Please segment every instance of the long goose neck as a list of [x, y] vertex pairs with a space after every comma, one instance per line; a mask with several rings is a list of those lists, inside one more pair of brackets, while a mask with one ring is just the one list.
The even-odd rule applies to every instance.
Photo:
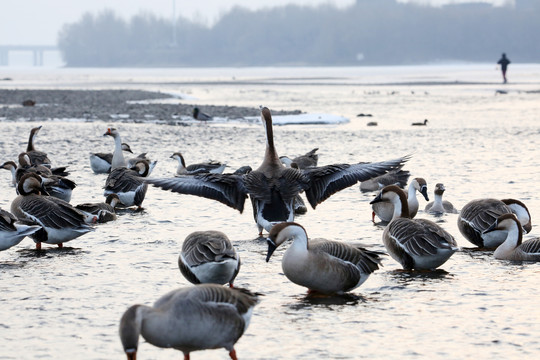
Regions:
[[437, 205], [441, 205], [442, 207], [443, 202], [442, 198], [442, 194], [435, 194], [434, 197], [434, 206], [435, 204]]
[[33, 142], [34, 138], [35, 137], [37, 132], [33, 130], [30, 133], [27, 146], [26, 152], [34, 151], [35, 150]]
[[117, 136], [114, 136], [115, 145], [115, 149], [113, 155], [111, 166], [112, 169], [120, 167], [124, 167], [126, 166], [126, 162], [124, 156], [123, 157], [122, 144], [121, 138], [119, 135], [115, 135]]
[[120, 324], [119, 333], [122, 344], [124, 349], [126, 353], [136, 353], [138, 345], [140, 332], [141, 332], [143, 315], [144, 310], [149, 308], [143, 305], [133, 305], [124, 313], [121, 319]]
[[293, 240], [290, 249], [297, 251], [308, 251], [308, 238], [306, 233], [304, 229], [298, 226], [291, 226], [286, 229], [286, 233], [287, 237]]
[[401, 217], [404, 218], [410, 218], [409, 206], [408, 205], [407, 197], [403, 191], [401, 191], [395, 194], [397, 194], [393, 201], [394, 209], [393, 219]]
[[522, 244], [522, 239], [523, 233], [521, 225], [516, 222], [507, 230], [507, 236], [505, 240], [502, 244], [498, 246], [494, 253], [494, 256], [498, 256], [500, 254], [505, 254], [512, 251], [516, 248]]
[[263, 165], [277, 165], [282, 166], [275, 148], [274, 141], [273, 129], [271, 116], [268, 109], [263, 109], [263, 123], [265, 128], [266, 136], [266, 147], [265, 154], [263, 162]]

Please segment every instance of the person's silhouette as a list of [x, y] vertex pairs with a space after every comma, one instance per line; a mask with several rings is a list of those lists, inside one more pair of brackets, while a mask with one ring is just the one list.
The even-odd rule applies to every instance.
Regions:
[[505, 53], [503, 53], [501, 59], [496, 63], [499, 64], [501, 66], [501, 70], [503, 78], [503, 82], [506, 83], [507, 83], [506, 73], [508, 65], [511, 63], [509, 59], [507, 58]]

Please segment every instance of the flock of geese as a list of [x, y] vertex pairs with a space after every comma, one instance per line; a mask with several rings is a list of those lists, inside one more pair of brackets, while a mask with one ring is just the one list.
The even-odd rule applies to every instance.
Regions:
[[[117, 207], [141, 208], [149, 184], [164, 190], [210, 198], [241, 212], [249, 196], [252, 205], [254, 220], [261, 236], [264, 229], [268, 233], [266, 262], [270, 260], [276, 248], [286, 243], [291, 243], [281, 259], [283, 273], [292, 282], [308, 289], [308, 293], [341, 294], [349, 292], [363, 284], [374, 271], [378, 270], [386, 253], [327, 239], [310, 239], [305, 228], [295, 221], [295, 216], [308, 211], [302, 199], [302, 193], [313, 209], [336, 192], [360, 182], [360, 190], [378, 192], [371, 204], [374, 223], [377, 216], [385, 227], [382, 238], [387, 253], [406, 270], [432, 270], [441, 266], [459, 249], [455, 238], [434, 221], [414, 218], [419, 209], [418, 192], [429, 202], [426, 179], [418, 177], [408, 183], [410, 173], [402, 168], [410, 156], [382, 162], [317, 166], [317, 148], [298, 158], [279, 157], [275, 147], [270, 109], [263, 107], [260, 112], [266, 135], [266, 150], [261, 164], [256, 170], [247, 165], [232, 173], [223, 173], [226, 165], [216, 162], [187, 165], [182, 154], [177, 152], [170, 156], [179, 162], [174, 176], [169, 178], [149, 178], [156, 163], [143, 154], [126, 160], [124, 152], [132, 153], [130, 147], [122, 141], [118, 130], [109, 127], [104, 135], [114, 138], [114, 152], [110, 154], [96, 153], [90, 156], [91, 169], [97, 173], [108, 173], [104, 188], [105, 202], [70, 205], [71, 192], [75, 187], [66, 168], [53, 168], [48, 155], [35, 149], [34, 140], [41, 127], [32, 128], [26, 151], [19, 156], [19, 165], [12, 161], [4, 162], [0, 167], [10, 171], [17, 194], [11, 204], [10, 212], [0, 209], [0, 250], [6, 250], [18, 244], [27, 236], [33, 239], [38, 250], [43, 243], [58, 246], [96, 229], [97, 223], [115, 220]], [[191, 234], [184, 241], [178, 260], [179, 269], [186, 279], [196, 285], [175, 290], [163, 296], [151, 306], [133, 304], [123, 315], [120, 322], [119, 334], [127, 358], [135, 360], [140, 336], [155, 346], [180, 350], [188, 360], [191, 351], [207, 349], [226, 348], [232, 360], [237, 358], [234, 345], [247, 329], [253, 309], [261, 294], [233, 286], [241, 265], [240, 257], [226, 235], [218, 231], [199, 231]], [[496, 259], [540, 261], [540, 237], [522, 242], [523, 232], [531, 232], [531, 216], [525, 204], [515, 199], [479, 199], [471, 201], [459, 211], [449, 202], [443, 199], [444, 184], [435, 185], [434, 200], [426, 205], [425, 212], [431, 214], [458, 213], [458, 228], [462, 235], [476, 247], [494, 250]]]

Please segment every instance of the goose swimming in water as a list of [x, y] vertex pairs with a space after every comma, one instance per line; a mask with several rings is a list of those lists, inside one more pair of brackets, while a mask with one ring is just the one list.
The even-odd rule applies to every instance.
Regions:
[[297, 223], [291, 222], [286, 222], [275, 225], [271, 230], [268, 239], [268, 250], [266, 260], [268, 262], [276, 248], [288, 240], [292, 240], [292, 244], [288, 248], [282, 258], [282, 268], [286, 277], [294, 283], [308, 288], [310, 292], [320, 292], [328, 294], [342, 294], [353, 290], [363, 284], [372, 273], [379, 268], [381, 252], [371, 251], [361, 247], [351, 245], [341, 242], [322, 239], [309, 239], [304, 227]]
[[200, 284], [171, 291], [156, 301], [152, 307], [144, 305], [133, 305], [127, 309], [120, 320], [119, 335], [128, 360], [135, 360], [138, 350], [139, 334], [146, 340], [146, 342], [161, 348], [173, 348], [183, 352], [185, 360], [190, 360], [190, 352], [209, 349], [225, 348], [228, 352], [231, 359], [238, 360], [234, 346], [246, 330], [249, 324], [254, 307], [259, 301], [258, 294], [239, 288], [230, 288], [215, 284]]
[[500, 215], [497, 219], [491, 226], [484, 231], [484, 235], [494, 231], [503, 231], [507, 233], [506, 238], [503, 243], [496, 248], [493, 255], [497, 259], [515, 261], [540, 261], [540, 238], [535, 238], [522, 242], [523, 232], [523, 228], [521, 224], [514, 214], [507, 214]]
[[452, 213], [457, 214], [458, 210], [454, 207], [452, 203], [446, 200], [443, 200], [442, 197], [446, 189], [443, 183], [437, 183], [435, 187], [434, 194], [434, 201], [427, 204], [424, 210], [425, 212], [438, 215], [446, 213]]
[[492, 225], [496, 221], [498, 217], [504, 214], [513, 213], [516, 215], [526, 233], [530, 232], [532, 227], [530, 214], [525, 204], [518, 200], [514, 199], [505, 199], [501, 200], [490, 198], [483, 198], [470, 201], [462, 209], [457, 220], [458, 228], [462, 235], [470, 242], [478, 247], [492, 249], [497, 247], [505, 241], [506, 237], [506, 231], [491, 231], [485, 234], [484, 231]]
[[[416, 195], [417, 190], [422, 194], [426, 201], [430, 201], [427, 192], [427, 184], [425, 179], [419, 177], [412, 180], [408, 188], [407, 199], [409, 211], [409, 217], [413, 219], [416, 215], [419, 208], [419, 202]], [[376, 202], [372, 204], [372, 221], [376, 220], [375, 219], [375, 215], [380, 218], [383, 222], [389, 222], [392, 220], [394, 213], [394, 205], [390, 202]]]
[[208, 173], [222, 173], [227, 165], [216, 161], [212, 161], [204, 163], [200, 163], [192, 164], [186, 166], [186, 163], [183, 156], [180, 152], [175, 152], [169, 157], [178, 161], [178, 165], [176, 171], [176, 175], [191, 175], [195, 174]]
[[26, 151], [30, 159], [31, 165], [43, 165], [47, 167], [51, 167], [51, 162], [46, 153], [41, 151], [37, 151], [35, 148], [34, 143], [35, 138], [39, 132], [42, 127], [43, 126], [39, 126], [31, 129]]
[[192, 283], [196, 284], [203, 283], [213, 283], [221, 285], [228, 283], [232, 287], [240, 268], [240, 259], [235, 249], [226, 235], [219, 231], [197, 231], [188, 235], [184, 241], [181, 253], [178, 259], [178, 265], [181, 272], [186, 279]]
[[42, 228], [38, 225], [26, 225], [19, 223], [17, 218], [12, 214], [7, 211], [0, 209], [0, 251], [2, 251], [12, 247], [20, 243], [25, 237], [33, 234]]
[[97, 216], [97, 223], [103, 223], [111, 221], [116, 220], [117, 216], [115, 210], [117, 206], [122, 205], [117, 194], [111, 194], [106, 197], [105, 202], [91, 203], [84, 203], [76, 205], [75, 208], [79, 210], [87, 215], [86, 217]]
[[424, 219], [410, 219], [409, 214], [406, 194], [402, 189], [395, 185], [385, 186], [371, 203], [375, 203], [383, 201], [388, 201], [393, 204], [394, 212], [392, 220], [386, 227], [383, 233], [383, 242], [388, 252], [393, 259], [400, 263], [405, 270], [428, 270], [437, 268], [447, 261], [458, 248], [457, 244], [454, 237], [434, 222]]
[[41, 249], [41, 243], [56, 244], [60, 247], [66, 242], [72, 240], [93, 230], [93, 228], [86, 223], [87, 219], [83, 213], [76, 209], [67, 202], [57, 198], [49, 196], [45, 190], [42, 178], [38, 175], [34, 173], [28, 173], [22, 177], [17, 186], [19, 195], [11, 202], [11, 212], [20, 221], [27, 224], [39, 225], [43, 228], [31, 235], [36, 243], [36, 249]]
[[295, 163], [299, 169], [305, 169], [309, 167], [313, 167], [318, 165], [318, 159], [319, 155], [315, 153], [320, 149], [319, 148], [315, 148], [303, 155], [291, 159], [287, 156], [280, 156], [279, 158], [282, 163], [290, 168], [292, 163]]
[[407, 185], [408, 180], [410, 176], [410, 172], [406, 170], [400, 169], [395, 170], [391, 171], [386, 174], [361, 182], [360, 186], [360, 190], [364, 192], [373, 191], [377, 191], [381, 190], [384, 186], [391, 185], [396, 185], [403, 188]]
[[287, 168], [280, 162], [274, 143], [271, 112], [267, 107], [261, 109], [261, 116], [266, 132], [266, 147], [264, 159], [259, 168], [244, 175], [220, 174], [212, 174], [186, 175], [162, 179], [149, 179], [145, 181], [163, 189], [175, 192], [200, 196], [219, 201], [242, 212], [244, 208], [245, 199], [250, 196], [252, 203], [255, 220], [261, 235], [263, 229], [269, 231], [276, 223], [294, 220], [293, 206], [296, 195], [304, 190], [310, 205], [314, 208], [333, 194], [358, 182], [377, 176], [402, 165], [409, 157], [405, 157], [394, 160], [375, 163], [339, 164], [308, 168], [303, 170], [295, 168]]

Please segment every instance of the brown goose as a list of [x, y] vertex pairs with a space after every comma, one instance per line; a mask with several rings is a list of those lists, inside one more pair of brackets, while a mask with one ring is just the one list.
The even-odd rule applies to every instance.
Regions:
[[42, 228], [38, 225], [26, 225], [19, 223], [17, 218], [13, 215], [7, 211], [0, 209], [0, 251], [2, 251], [12, 247], [18, 244], [27, 236], [29, 236]]
[[[419, 202], [416, 195], [417, 191], [421, 193], [426, 200], [426, 201], [430, 201], [427, 192], [427, 184], [425, 179], [419, 177], [412, 180], [408, 188], [407, 198], [409, 210], [409, 217], [413, 219], [416, 215], [419, 208]], [[393, 219], [394, 209], [393, 204], [389, 202], [377, 202], [372, 204], [372, 220], [374, 221], [376, 215], [384, 222], [389, 222]]]
[[309, 239], [305, 230], [300, 224], [292, 222], [286, 222], [275, 225], [271, 230], [268, 239], [268, 251], [266, 261], [268, 262], [276, 248], [288, 240], [292, 240], [292, 243], [283, 256], [282, 261], [282, 269], [287, 278], [297, 284], [308, 288], [310, 292], [320, 292], [328, 294], [349, 292], [363, 284], [372, 273], [379, 268], [381, 252], [372, 251], [340, 242], [323, 239]]
[[375, 203], [383, 201], [388, 201], [392, 203], [394, 208], [394, 213], [392, 221], [387, 225], [383, 233], [383, 242], [390, 256], [400, 263], [405, 270], [425, 270], [434, 269], [445, 263], [458, 248], [455, 240], [452, 235], [435, 223], [431, 221], [423, 219], [413, 219], [409, 218], [409, 213], [407, 199], [405, 192], [399, 186], [391, 185], [384, 188], [371, 203]]
[[442, 197], [446, 189], [443, 183], [438, 183], [435, 185], [434, 196], [434, 201], [426, 204], [424, 211], [428, 213], [438, 215], [446, 213], [453, 213], [457, 214], [458, 210], [454, 207], [452, 203], [446, 200], [443, 200]]
[[490, 231], [488, 234], [483, 232], [492, 225], [500, 215], [511, 213], [515, 214], [523, 227], [526, 233], [530, 232], [532, 227], [530, 214], [525, 204], [518, 200], [514, 199], [507, 199], [501, 200], [490, 198], [483, 198], [470, 201], [461, 210], [457, 220], [458, 228], [462, 235], [470, 242], [478, 247], [492, 249], [498, 247], [506, 238], [506, 231]]
[[34, 146], [34, 141], [42, 126], [32, 128], [30, 133], [28, 142], [26, 152], [30, 158], [31, 164], [34, 165], [43, 165], [47, 167], [51, 167], [51, 162], [46, 153], [41, 151], [37, 151]]
[[185, 360], [189, 360], [190, 352], [209, 349], [225, 348], [229, 353], [230, 359], [237, 360], [235, 344], [247, 329], [254, 307], [258, 302], [258, 295], [247, 290], [238, 288], [230, 288], [215, 284], [201, 284], [172, 291], [156, 301], [152, 307], [144, 305], [134, 305], [127, 309], [120, 321], [119, 334], [127, 359], [135, 360], [138, 349], [139, 334], [151, 345], [163, 348], [173, 348], [183, 352]]
[[489, 228], [484, 231], [484, 235], [494, 231], [503, 231], [507, 234], [504, 242], [495, 249], [494, 256], [496, 259], [516, 261], [540, 261], [540, 238], [536, 238], [530, 239], [524, 242], [522, 240], [523, 232], [523, 228], [521, 224], [514, 214], [507, 214], [500, 215], [497, 219]]
[[286, 168], [280, 161], [274, 143], [271, 112], [267, 107], [261, 109], [261, 118], [266, 131], [266, 147], [264, 159], [259, 168], [244, 175], [220, 174], [214, 174], [186, 175], [163, 179], [148, 179], [147, 182], [163, 189], [175, 192], [200, 196], [219, 201], [242, 212], [247, 194], [251, 198], [255, 220], [261, 234], [263, 229], [269, 231], [275, 223], [295, 220], [293, 206], [295, 197], [304, 190], [310, 205], [314, 208], [333, 194], [360, 181], [377, 176], [402, 165], [409, 157], [376, 163], [340, 164], [329, 165], [320, 167], [311, 167], [303, 170], [295, 168]]
[[94, 229], [87, 224], [85, 215], [65, 201], [54, 197], [48, 196], [41, 177], [34, 173], [29, 173], [22, 176], [17, 186], [19, 195], [11, 202], [11, 211], [21, 222], [35, 225], [39, 225], [43, 228], [31, 235], [36, 243], [36, 248], [41, 249], [41, 243], [56, 244], [61, 248], [63, 243], [74, 239]]
[[203, 283], [213, 283], [222, 285], [228, 282], [231, 288], [240, 268], [240, 258], [227, 236], [223, 232], [210, 230], [212, 231], [197, 231], [188, 235], [184, 241], [181, 253], [178, 259], [178, 265], [181, 272], [186, 279], [192, 283], [196, 284]]

